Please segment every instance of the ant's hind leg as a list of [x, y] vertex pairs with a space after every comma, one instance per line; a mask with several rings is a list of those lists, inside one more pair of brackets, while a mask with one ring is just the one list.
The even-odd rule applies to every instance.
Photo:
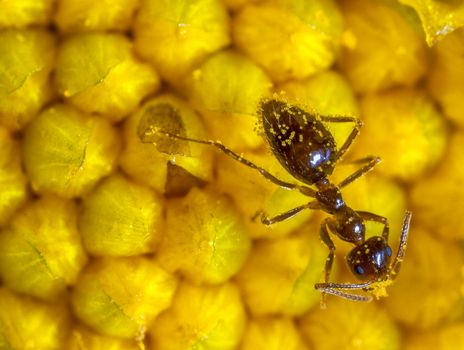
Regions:
[[343, 144], [338, 151], [336, 157], [336, 161], [340, 160], [350, 147], [357, 136], [363, 124], [361, 120], [355, 117], [343, 116], [333, 116], [329, 117], [325, 116], [321, 116], [321, 120], [326, 122], [337, 123], [351, 122], [354, 123], [354, 127]]
[[194, 139], [182, 136], [169, 133], [163, 133], [167, 136], [172, 138], [190, 142], [213, 146], [214, 147], [223, 153], [237, 161], [249, 167], [258, 171], [261, 175], [275, 184], [283, 188], [290, 189], [296, 189], [305, 195], [311, 197], [315, 197], [316, 191], [308, 187], [295, 184], [288, 183], [281, 180], [277, 178], [268, 172], [264, 169], [256, 165], [250, 161], [244, 158], [231, 150], [218, 141], [206, 140], [202, 140]]
[[350, 175], [337, 185], [340, 189], [346, 186], [365, 174], [374, 168], [374, 166], [380, 163], [381, 159], [382, 158], [374, 156], [370, 156], [355, 161], [352, 163], [367, 163], [359, 169], [352, 174]]
[[366, 221], [372, 221], [380, 223], [384, 225], [382, 233], [382, 237], [388, 242], [389, 232], [389, 224], [388, 219], [384, 217], [370, 212], [362, 211], [357, 211], [357, 212], [361, 217], [363, 219]]

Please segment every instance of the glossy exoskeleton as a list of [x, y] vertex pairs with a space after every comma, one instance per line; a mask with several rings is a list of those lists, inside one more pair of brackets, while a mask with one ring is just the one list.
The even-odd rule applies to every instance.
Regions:
[[[256, 170], [263, 176], [280, 187], [297, 190], [314, 200], [271, 218], [261, 211], [261, 221], [267, 226], [287, 219], [306, 209], [319, 209], [331, 215], [322, 222], [320, 230], [321, 239], [330, 250], [326, 261], [324, 283], [315, 284], [315, 288], [323, 293], [333, 294], [347, 299], [359, 301], [371, 301], [371, 295], [355, 293], [350, 291], [372, 291], [375, 283], [392, 281], [399, 271], [406, 249], [411, 213], [407, 212], [404, 221], [398, 251], [393, 259], [392, 250], [388, 244], [389, 228], [388, 220], [384, 217], [373, 213], [353, 210], [345, 203], [340, 190], [369, 171], [380, 162], [380, 158], [371, 156], [355, 161], [361, 165], [359, 169], [338, 184], [330, 183], [329, 177], [358, 134], [362, 124], [358, 118], [347, 116], [321, 116], [310, 113], [294, 105], [275, 99], [265, 99], [260, 102], [258, 111], [261, 119], [265, 137], [274, 155], [287, 171], [304, 185], [285, 182], [277, 178], [262, 168], [238, 155], [218, 141], [201, 140], [193, 139], [165, 129], [149, 130], [150, 133], [159, 133], [176, 139], [213, 146], [230, 157]], [[355, 245], [346, 258], [349, 267], [358, 280], [363, 281], [356, 283], [329, 283], [336, 248], [329, 234], [337, 235], [342, 240]], [[337, 149], [334, 138], [323, 123], [347, 123], [353, 123], [354, 127], [341, 147]], [[366, 238], [365, 221], [373, 221], [383, 224], [382, 235]], [[143, 141], [148, 129], [139, 129], [139, 136]]]

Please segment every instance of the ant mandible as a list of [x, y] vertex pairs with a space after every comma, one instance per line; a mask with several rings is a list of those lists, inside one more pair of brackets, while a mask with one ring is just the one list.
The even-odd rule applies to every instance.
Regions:
[[[228, 156], [257, 171], [268, 180], [285, 189], [297, 190], [314, 200], [271, 218], [261, 212], [261, 220], [263, 224], [270, 225], [290, 218], [305, 209], [319, 209], [331, 215], [322, 222], [320, 230], [320, 237], [330, 250], [325, 265], [325, 274], [324, 283], [315, 283], [315, 288], [324, 294], [330, 294], [356, 301], [371, 301], [373, 296], [366, 294], [360, 294], [349, 291], [374, 292], [373, 284], [391, 283], [398, 274], [406, 249], [411, 213], [406, 212], [397, 253], [391, 264], [392, 250], [388, 244], [389, 230], [388, 220], [382, 216], [364, 211], [355, 211], [345, 203], [340, 190], [371, 170], [380, 161], [379, 157], [367, 157], [356, 161], [361, 167], [337, 185], [330, 182], [328, 178], [332, 173], [336, 165], [347, 151], [358, 134], [362, 124], [361, 120], [350, 116], [317, 116], [289, 103], [275, 99], [264, 99], [260, 102], [258, 111], [261, 117], [265, 136], [273, 153], [283, 167], [295, 178], [306, 185], [293, 184], [283, 181], [229, 149], [220, 142], [216, 141], [194, 139], [152, 126], [139, 128], [138, 133], [143, 142], [148, 142], [145, 135], [157, 133], [180, 140], [213, 146]], [[361, 283], [329, 283], [336, 248], [329, 233], [337, 235], [341, 240], [351, 243], [355, 246], [347, 255], [346, 260], [352, 272]], [[337, 150], [334, 138], [322, 122], [335, 123], [351, 122], [355, 125], [343, 145]], [[366, 239], [364, 221], [372, 221], [383, 224], [382, 236], [376, 236]], [[315, 186], [315, 189], [307, 186]]]

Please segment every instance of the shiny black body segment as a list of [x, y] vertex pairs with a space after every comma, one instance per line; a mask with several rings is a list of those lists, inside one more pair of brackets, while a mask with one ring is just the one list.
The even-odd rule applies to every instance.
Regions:
[[261, 104], [261, 111], [263, 127], [267, 141], [273, 153], [284, 168], [298, 180], [308, 185], [311, 185], [333, 173], [337, 156], [335, 140], [332, 135], [317, 117], [297, 107], [278, 100], [269, 100]]

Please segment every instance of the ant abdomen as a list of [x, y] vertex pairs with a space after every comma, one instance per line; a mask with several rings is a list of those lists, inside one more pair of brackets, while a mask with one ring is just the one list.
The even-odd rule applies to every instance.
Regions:
[[265, 135], [269, 145], [275, 156], [284, 168], [297, 179], [309, 185], [313, 184], [320, 180], [325, 178], [332, 173], [336, 162], [337, 156], [335, 140], [319, 118], [312, 114], [286, 102], [273, 99], [266, 99], [261, 101], [259, 110], [262, 116], [262, 122]]

